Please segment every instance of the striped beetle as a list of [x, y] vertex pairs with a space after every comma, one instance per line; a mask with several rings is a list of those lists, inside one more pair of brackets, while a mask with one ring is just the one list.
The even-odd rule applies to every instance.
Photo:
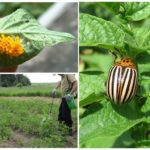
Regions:
[[117, 62], [114, 65], [110, 70], [106, 84], [106, 91], [107, 95], [110, 99], [112, 101], [116, 104], [122, 104], [127, 102], [132, 99], [135, 94], [137, 87], [137, 72], [136, 68], [134, 64], [130, 58], [125, 58]]

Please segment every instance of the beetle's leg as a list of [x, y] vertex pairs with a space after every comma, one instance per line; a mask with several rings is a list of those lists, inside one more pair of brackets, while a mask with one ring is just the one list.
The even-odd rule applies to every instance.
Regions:
[[112, 50], [110, 50], [111, 55], [114, 57], [114, 63], [115, 63], [117, 58], [117, 54]]

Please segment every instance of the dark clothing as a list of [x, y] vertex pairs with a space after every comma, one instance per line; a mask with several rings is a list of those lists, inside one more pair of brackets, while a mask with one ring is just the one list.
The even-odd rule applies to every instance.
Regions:
[[59, 109], [58, 121], [61, 123], [63, 123], [67, 125], [68, 127], [72, 127], [73, 122], [71, 116], [71, 110], [70, 110], [66, 101], [65, 98], [62, 98], [62, 99]]

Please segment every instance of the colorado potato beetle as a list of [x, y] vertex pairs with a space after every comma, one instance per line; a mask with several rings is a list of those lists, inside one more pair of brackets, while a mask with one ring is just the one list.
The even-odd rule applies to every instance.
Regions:
[[108, 77], [106, 84], [106, 91], [107, 95], [110, 99], [112, 101], [116, 104], [122, 104], [127, 102], [133, 98], [136, 92], [137, 84], [137, 72], [136, 67], [130, 58], [125, 58], [115, 63], [111, 69], [110, 69]]

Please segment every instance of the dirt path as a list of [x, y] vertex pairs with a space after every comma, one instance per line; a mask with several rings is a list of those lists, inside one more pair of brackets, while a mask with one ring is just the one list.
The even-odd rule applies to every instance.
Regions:
[[36, 137], [34, 137], [28, 136], [24, 134], [21, 132], [17, 131], [13, 131], [11, 138], [7, 141], [0, 144], [0, 147], [7, 148], [20, 148], [27, 144], [28, 143], [34, 138]]
[[67, 139], [66, 146], [64, 147], [71, 148], [76, 148], [77, 146], [77, 133], [75, 132], [74, 131], [73, 136], [68, 136]]
[[[11, 138], [7, 141], [4, 142], [0, 144], [0, 148], [19, 148], [28, 147], [28, 145], [32, 140], [38, 138], [34, 136], [25, 135], [25, 134], [21, 132], [16, 130], [17, 131], [13, 131]], [[67, 139], [65, 147], [70, 148], [68, 147], [72, 148], [76, 147], [77, 143], [77, 137], [75, 132], [73, 135], [74, 136], [68, 136]]]

